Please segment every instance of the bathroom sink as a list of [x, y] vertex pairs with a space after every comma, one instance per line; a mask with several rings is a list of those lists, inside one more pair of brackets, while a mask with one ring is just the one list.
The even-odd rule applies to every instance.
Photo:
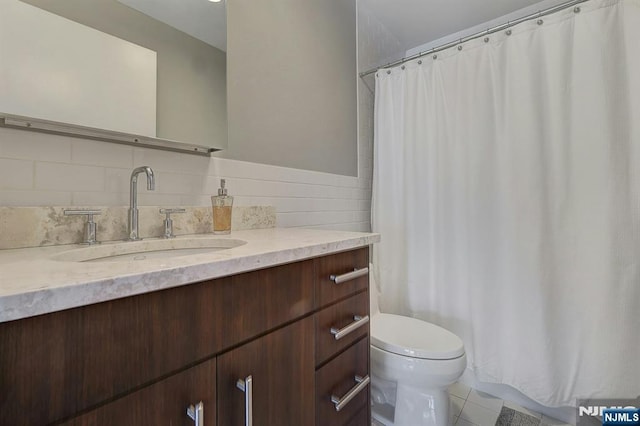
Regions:
[[147, 240], [90, 246], [67, 251], [51, 256], [52, 260], [71, 262], [107, 262], [140, 261], [151, 259], [171, 258], [212, 252], [234, 248], [246, 244], [243, 240], [220, 238], [210, 237], [212, 238], [184, 238], [153, 240]]

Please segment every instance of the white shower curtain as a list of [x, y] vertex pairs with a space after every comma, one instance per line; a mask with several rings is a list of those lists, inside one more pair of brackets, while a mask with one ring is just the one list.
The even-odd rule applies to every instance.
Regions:
[[431, 321], [454, 331], [465, 341], [469, 367], [480, 381], [508, 384], [546, 406], [574, 406], [576, 397], [631, 398], [640, 394], [640, 0], [594, 0], [573, 8], [513, 27], [511, 35], [503, 33], [465, 43], [461, 50], [454, 48], [393, 69], [376, 73], [374, 188], [372, 219], [374, 231], [382, 233], [382, 242], [374, 247], [374, 262], [382, 296], [381, 311], [401, 313]]

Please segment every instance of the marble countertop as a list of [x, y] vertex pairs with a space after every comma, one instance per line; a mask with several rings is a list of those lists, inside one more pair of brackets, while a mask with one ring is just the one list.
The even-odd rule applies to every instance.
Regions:
[[[229, 235], [215, 237], [247, 241], [244, 245], [225, 250], [178, 257], [116, 262], [74, 262], [54, 260], [60, 253], [84, 247], [79, 245], [70, 245], [9, 250], [0, 250], [0, 322], [4, 322], [178, 286], [282, 264], [369, 245], [380, 240], [379, 234], [303, 229], [270, 228], [257, 230], [235, 231]], [[210, 233], [177, 238], [213, 238]]]

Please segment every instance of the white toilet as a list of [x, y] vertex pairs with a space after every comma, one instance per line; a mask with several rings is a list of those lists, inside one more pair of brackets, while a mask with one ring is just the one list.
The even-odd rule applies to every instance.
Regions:
[[[450, 424], [449, 400], [448, 387], [462, 375], [466, 367], [466, 357], [463, 342], [458, 336], [436, 325], [413, 318], [379, 312], [377, 287], [371, 274], [370, 290], [371, 300], [371, 314], [370, 329], [371, 341], [372, 415], [375, 420], [388, 426], [445, 426]], [[395, 405], [395, 415], [388, 409]]]

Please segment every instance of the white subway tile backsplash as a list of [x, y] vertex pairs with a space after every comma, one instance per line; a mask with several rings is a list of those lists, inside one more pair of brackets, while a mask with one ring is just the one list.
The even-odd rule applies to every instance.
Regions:
[[235, 196], [234, 201], [234, 205], [243, 206], [269, 205], [275, 208], [278, 198], [273, 197], [247, 196]]
[[302, 212], [309, 211], [320, 210], [319, 204], [320, 200], [315, 199], [311, 198], [275, 198], [273, 204], [277, 211], [281, 213]]
[[297, 227], [312, 226], [315, 225], [311, 223], [307, 223], [307, 218], [305, 218], [303, 214], [297, 213], [280, 213], [276, 212], [276, 222], [278, 227]]
[[[272, 203], [280, 213], [301, 212], [308, 212], [349, 211], [361, 211], [359, 200], [341, 199], [319, 198], [275, 198]], [[253, 199], [252, 204], [260, 204], [257, 200]], [[368, 209], [365, 214], [369, 215]], [[263, 199], [261, 202], [264, 203]]]
[[34, 180], [34, 161], [10, 159], [0, 159], [0, 189], [6, 190], [17, 189], [32, 189]]
[[371, 232], [370, 224], [368, 223], [346, 223], [332, 224], [328, 224], [309, 226], [305, 226], [305, 228], [319, 229], [330, 230], [343, 231], [366, 232]]
[[371, 217], [370, 211], [355, 211], [357, 212], [352, 212], [356, 222], [368, 222], [370, 219], [370, 215]]
[[132, 168], [123, 169], [117, 168], [104, 168], [105, 184], [105, 192], [110, 193], [124, 193], [128, 196], [129, 192], [129, 188], [130, 178], [132, 172]]
[[362, 177], [361, 178], [358, 187], [362, 189], [366, 189], [370, 190], [372, 189], [372, 185], [373, 179], [372, 181], [372, 176], [364, 176]]
[[290, 227], [301, 227], [316, 226], [326, 224], [332, 225], [342, 223], [354, 223], [358, 222], [356, 212], [342, 211], [316, 211], [314, 212], [303, 212], [277, 213], [277, 217], [279, 226]]
[[72, 205], [72, 192], [56, 191], [36, 191], [30, 190], [26, 191], [10, 191], [0, 190], [0, 205], [3, 206], [13, 207], [20, 206], [57, 206]]
[[[217, 190], [220, 185], [220, 178], [217, 176], [204, 176], [202, 183], [202, 191], [203, 195], [217, 195]], [[237, 189], [238, 188], [234, 188], [233, 192], [234, 196], [238, 196]], [[228, 181], [231, 182], [231, 180]]]
[[371, 206], [371, 200], [369, 199], [367, 200], [358, 200], [358, 208], [355, 210], [365, 211], [370, 212]]
[[[241, 178], [225, 178], [229, 194], [236, 196], [247, 196], [263, 194], [273, 196], [278, 196], [275, 190], [276, 188], [276, 182], [268, 181], [261, 181], [250, 178], [245, 179]], [[218, 177], [209, 180], [205, 186], [207, 188], [207, 192], [213, 195], [217, 194], [217, 189], [220, 185], [220, 178]]]
[[151, 206], [170, 207], [181, 206], [181, 194], [161, 194], [156, 192], [146, 191], [146, 187], [138, 191], [138, 202], [139, 206]]
[[134, 148], [134, 166], [151, 166], [154, 170], [169, 172], [188, 173], [206, 176], [212, 174], [214, 170], [209, 170], [211, 159], [210, 157], [196, 155], [143, 148]]
[[[155, 173], [155, 189], [158, 193], [167, 194], [194, 195], [198, 195], [203, 193], [203, 183], [206, 179], [204, 177], [196, 175], [175, 173], [159, 171]], [[141, 179], [145, 186], [146, 179], [144, 175], [140, 175], [139, 183]]]
[[355, 198], [361, 200], [371, 200], [371, 189], [357, 189], [357, 192], [353, 198]]
[[105, 176], [104, 169], [99, 167], [73, 165], [60, 163], [36, 162], [35, 169], [35, 188], [39, 190], [80, 191], [90, 191], [103, 192], [105, 187]]
[[5, 128], [0, 128], [0, 158], [5, 158], [24, 159], [36, 161], [62, 162], [69, 163], [71, 159], [71, 139], [63, 136], [34, 132], [27, 132], [20, 130]]
[[[211, 205], [211, 196], [207, 195], [180, 195], [180, 205], [203, 206], [207, 206]], [[236, 199], [234, 199], [234, 206], [240, 205], [244, 206], [257, 205], [259, 204], [251, 204], [243, 203], [245, 204], [238, 203]]]
[[[119, 193], [97, 192], [89, 191], [87, 192], [76, 192], [72, 193], [72, 201], [64, 204], [69, 204], [77, 206], [124, 206], [129, 204], [129, 193]], [[50, 205], [62, 205], [60, 204], [47, 204]]]
[[71, 150], [71, 159], [73, 164], [128, 168], [129, 169], [133, 167], [133, 147], [125, 145], [111, 144], [106, 144], [102, 142], [80, 139], [76, 139], [72, 141]]

